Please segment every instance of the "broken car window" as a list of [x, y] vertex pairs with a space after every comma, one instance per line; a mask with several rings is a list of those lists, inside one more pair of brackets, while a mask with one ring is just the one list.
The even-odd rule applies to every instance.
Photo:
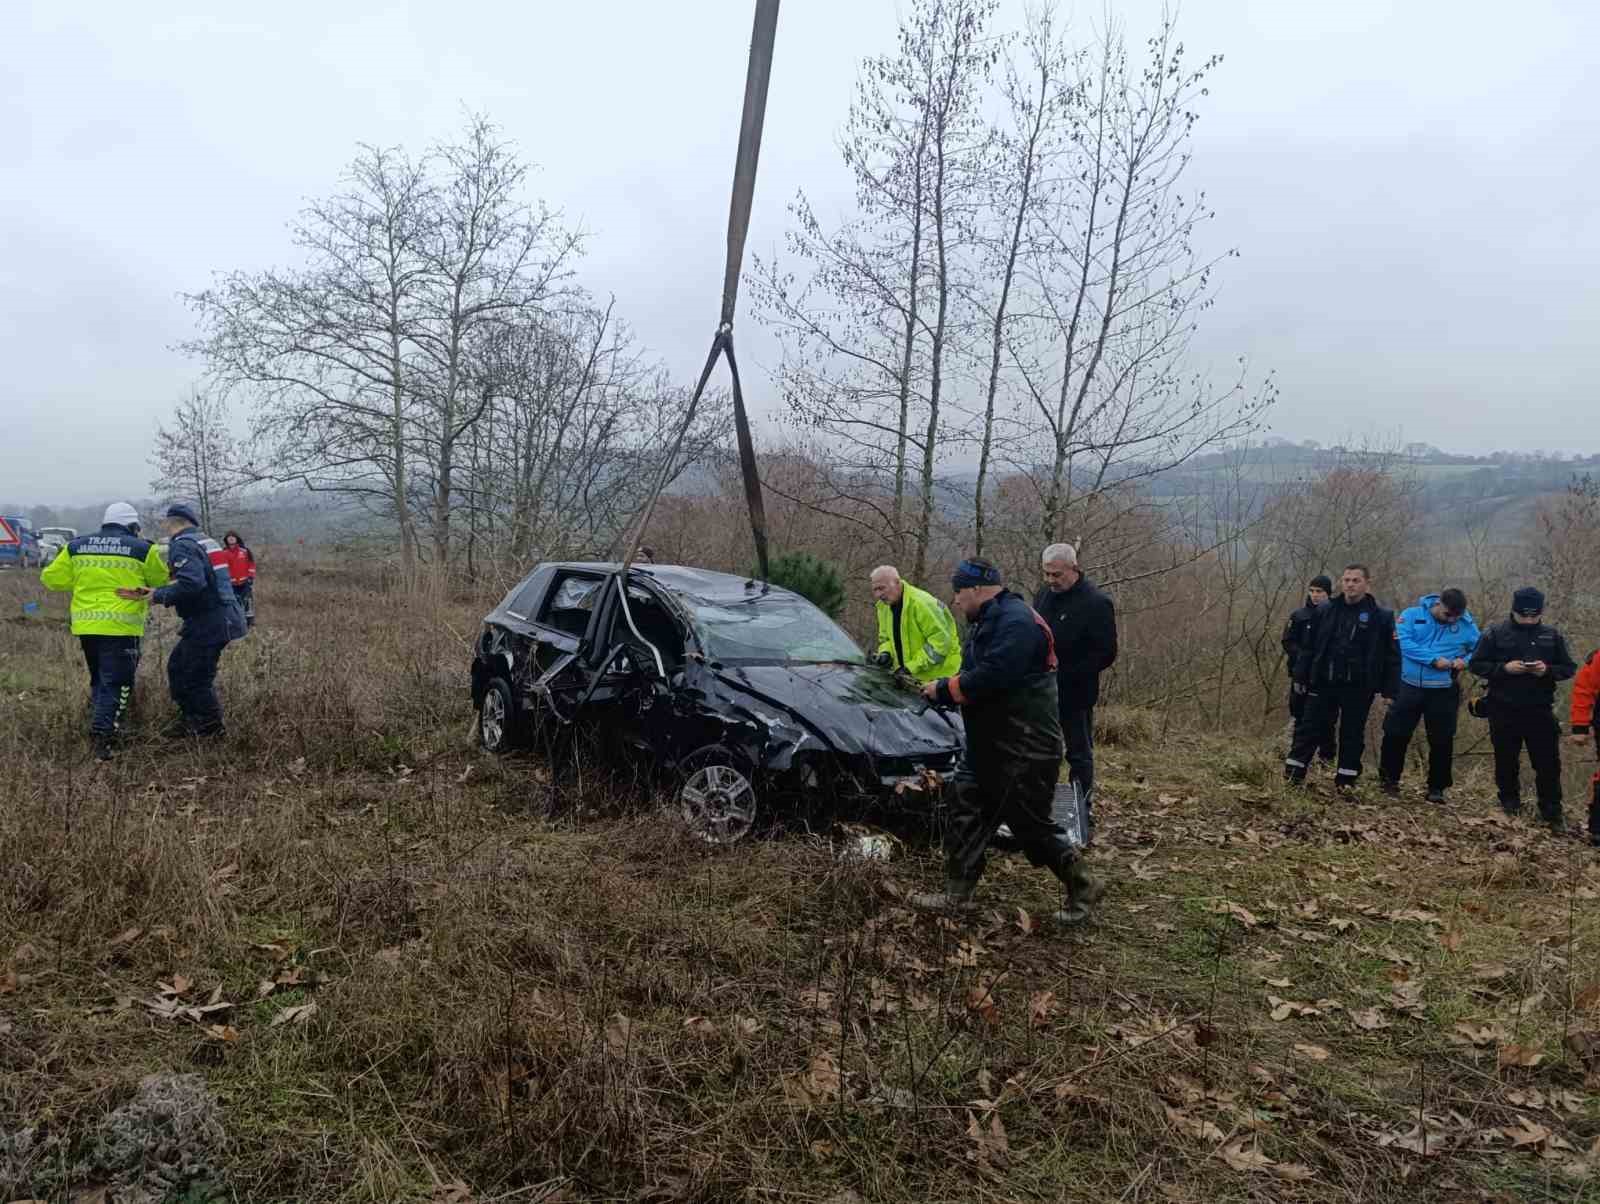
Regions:
[[707, 658], [724, 661], [803, 662], [864, 662], [863, 653], [850, 637], [813, 605], [800, 599], [770, 595], [748, 601], [722, 605], [687, 599]]

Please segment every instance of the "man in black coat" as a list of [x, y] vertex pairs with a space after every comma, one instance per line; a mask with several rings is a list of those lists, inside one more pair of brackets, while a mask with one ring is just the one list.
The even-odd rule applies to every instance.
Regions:
[[[1289, 714], [1292, 721], [1297, 724], [1304, 712], [1307, 694], [1295, 688], [1293, 679], [1297, 660], [1302, 649], [1308, 645], [1316, 609], [1330, 600], [1333, 589], [1331, 580], [1326, 574], [1319, 574], [1309, 581], [1305, 603], [1291, 613], [1281, 639], [1281, 645], [1286, 656], [1286, 672], [1290, 680], [1289, 701]], [[1336, 754], [1332, 731], [1324, 732], [1317, 748], [1317, 758], [1326, 763], [1332, 763]]]
[[977, 558], [962, 561], [952, 576], [953, 610], [969, 624], [959, 674], [929, 682], [921, 692], [933, 702], [961, 707], [967, 739], [963, 759], [945, 795], [945, 889], [912, 896], [909, 902], [918, 909], [972, 912], [975, 885], [985, 869], [987, 849], [1001, 823], [1007, 825], [1032, 864], [1049, 869], [1066, 888], [1066, 906], [1055, 916], [1059, 923], [1074, 924], [1086, 919], [1102, 888], [1088, 874], [1050, 810], [1063, 756], [1056, 701], [1056, 659], [1049, 627], [1022, 597], [1005, 589], [999, 568]]
[[1050, 626], [1056, 650], [1059, 717], [1065, 744], [1065, 756], [1071, 778], [1076, 782], [1084, 800], [1085, 817], [1092, 825], [1092, 795], [1094, 783], [1093, 731], [1094, 709], [1099, 697], [1099, 676], [1114, 664], [1119, 649], [1113, 601], [1080, 572], [1075, 547], [1060, 542], [1047, 547], [1041, 556], [1045, 585], [1035, 597], [1034, 608]]
[[1342, 573], [1340, 594], [1316, 610], [1308, 636], [1297, 657], [1293, 687], [1307, 696], [1285, 765], [1285, 778], [1295, 785], [1305, 780], [1308, 764], [1326, 733], [1337, 733], [1336, 786], [1344, 791], [1353, 788], [1361, 773], [1367, 721], [1376, 694], [1392, 696], [1399, 675], [1394, 613], [1378, 604], [1370, 592], [1370, 572], [1365, 565], [1351, 564]]
[[1542, 622], [1545, 598], [1537, 588], [1525, 587], [1515, 591], [1510, 619], [1492, 626], [1481, 638], [1468, 666], [1471, 672], [1487, 681], [1489, 690], [1482, 704], [1488, 715], [1500, 806], [1509, 814], [1517, 814], [1521, 809], [1520, 758], [1525, 743], [1535, 775], [1540, 819], [1558, 833], [1564, 832], [1559, 729], [1553, 708], [1557, 683], [1572, 677], [1577, 669], [1562, 633]]

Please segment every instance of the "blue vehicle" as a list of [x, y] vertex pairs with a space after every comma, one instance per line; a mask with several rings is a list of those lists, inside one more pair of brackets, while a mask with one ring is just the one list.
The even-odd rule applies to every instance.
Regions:
[[26, 517], [17, 515], [0, 515], [0, 567], [39, 568], [42, 564], [43, 555], [36, 532]]

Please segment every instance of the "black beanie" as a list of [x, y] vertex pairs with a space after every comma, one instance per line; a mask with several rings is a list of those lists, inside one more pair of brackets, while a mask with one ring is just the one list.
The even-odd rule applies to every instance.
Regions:
[[1535, 587], [1524, 587], [1515, 591], [1512, 608], [1515, 613], [1526, 615], [1533, 615], [1542, 614], [1545, 604], [1545, 595]]
[[1333, 591], [1333, 584], [1330, 577], [1324, 574], [1313, 577], [1309, 583], [1309, 588], [1316, 589], [1321, 589], [1323, 592], [1331, 594]]

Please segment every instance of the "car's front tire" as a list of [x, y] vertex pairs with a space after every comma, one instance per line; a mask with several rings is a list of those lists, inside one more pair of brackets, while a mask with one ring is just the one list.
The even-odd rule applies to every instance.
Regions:
[[520, 747], [523, 742], [524, 723], [510, 685], [505, 678], [496, 676], [487, 683], [480, 709], [478, 728], [480, 745], [484, 751], [497, 755], [504, 755]]
[[759, 813], [759, 797], [753, 768], [746, 757], [723, 745], [711, 745], [692, 753], [680, 763], [676, 799], [685, 823], [694, 834], [710, 845], [731, 845], [749, 836], [755, 829]]

